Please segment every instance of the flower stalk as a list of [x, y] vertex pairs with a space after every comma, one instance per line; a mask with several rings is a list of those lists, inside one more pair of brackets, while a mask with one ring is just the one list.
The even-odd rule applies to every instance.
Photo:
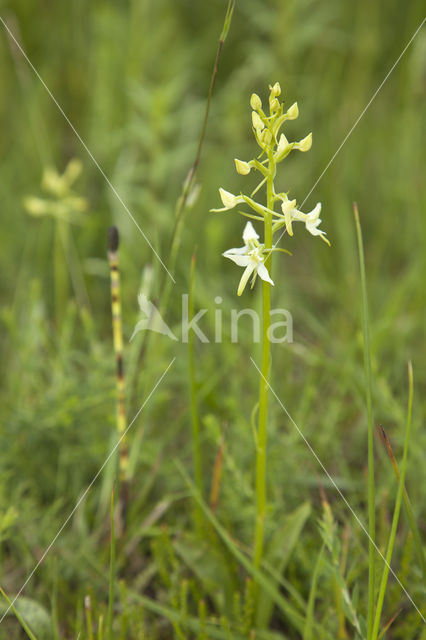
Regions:
[[[256, 449], [256, 516], [254, 550], [254, 564], [256, 568], [260, 568], [263, 553], [266, 510], [267, 503], [266, 486], [268, 404], [271, 359], [271, 349], [269, 336], [271, 303], [271, 284], [267, 281], [262, 282], [262, 349], [261, 372], [259, 384], [259, 410]], [[272, 229], [272, 215], [267, 213], [264, 218], [265, 249], [269, 254], [265, 261], [265, 267], [271, 272], [273, 234]], [[267, 208], [272, 210], [274, 206], [273, 185], [275, 166], [272, 154], [269, 158], [269, 171], [267, 179]]]
[[[303, 213], [296, 208], [296, 200], [289, 200], [287, 192], [276, 192], [274, 183], [278, 166], [293, 150], [308, 151], [312, 144], [312, 133], [298, 142], [289, 142], [280, 130], [285, 121], [297, 119], [299, 112], [296, 102], [285, 112], [283, 103], [278, 102], [281, 91], [280, 85], [276, 83], [270, 88], [269, 103], [269, 116], [264, 112], [260, 97], [254, 93], [249, 101], [252, 109], [252, 130], [261, 151], [258, 157], [249, 161], [235, 159], [235, 167], [238, 174], [244, 176], [255, 170], [261, 174], [261, 181], [249, 196], [244, 194], [236, 195], [220, 187], [219, 193], [224, 207], [210, 211], [228, 212], [240, 205], [247, 206], [251, 211], [238, 211], [244, 216], [263, 223], [264, 240], [262, 244], [251, 221], [247, 222], [243, 232], [244, 246], [227, 250], [222, 254], [244, 269], [237, 290], [238, 296], [242, 295], [250, 278], [252, 289], [258, 275], [262, 281], [262, 353], [258, 408], [258, 421], [255, 433], [256, 453], [256, 513], [253, 556], [255, 569], [259, 571], [263, 559], [267, 502], [266, 480], [267, 476], [268, 399], [270, 385], [271, 361], [270, 329], [271, 325], [271, 288], [274, 284], [271, 275], [272, 254], [276, 251], [291, 252], [273, 245], [274, 234], [284, 227], [288, 237], [292, 237], [294, 233], [292, 225], [296, 222], [303, 222], [307, 231], [328, 243], [325, 232], [320, 229], [321, 202], [308, 214]], [[262, 188], [266, 189], [266, 204], [255, 201], [254, 197]], [[280, 203], [281, 211], [275, 211], [276, 203]]]

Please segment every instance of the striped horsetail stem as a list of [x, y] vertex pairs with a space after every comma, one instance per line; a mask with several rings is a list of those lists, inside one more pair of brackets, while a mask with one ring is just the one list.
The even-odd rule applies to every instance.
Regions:
[[114, 349], [116, 358], [117, 404], [117, 429], [120, 440], [119, 471], [120, 481], [126, 481], [128, 474], [128, 452], [125, 434], [127, 426], [125, 402], [125, 388], [123, 358], [123, 346], [120, 291], [120, 282], [118, 252], [119, 242], [119, 233], [116, 226], [111, 226], [108, 230], [107, 252], [110, 269], [111, 291], [112, 319]]

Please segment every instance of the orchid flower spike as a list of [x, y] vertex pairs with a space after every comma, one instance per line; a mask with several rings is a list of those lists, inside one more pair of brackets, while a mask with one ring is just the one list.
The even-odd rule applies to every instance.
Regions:
[[233, 248], [224, 252], [223, 256], [229, 258], [239, 266], [246, 267], [240, 280], [237, 292], [238, 296], [242, 294], [251, 275], [252, 277], [251, 288], [253, 287], [257, 276], [273, 285], [273, 282], [264, 263], [267, 256], [264, 250], [264, 244], [258, 243], [259, 236], [256, 232], [250, 220], [244, 228], [243, 235], [244, 246], [239, 248]]

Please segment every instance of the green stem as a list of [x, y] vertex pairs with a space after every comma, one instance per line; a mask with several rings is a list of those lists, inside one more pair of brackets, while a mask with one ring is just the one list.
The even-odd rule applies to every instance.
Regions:
[[[199, 424], [199, 419], [197, 401], [197, 394], [195, 378], [195, 373], [194, 332], [190, 331], [188, 337], [188, 352], [189, 370], [190, 392], [191, 415], [192, 431], [193, 457], [194, 472], [195, 484], [201, 496], [203, 495], [203, 481], [202, 462], [200, 445]], [[195, 266], [195, 252], [191, 262], [189, 295], [188, 304], [188, 314], [191, 319], [194, 314], [194, 288]], [[203, 515], [198, 505], [196, 511], [196, 519], [198, 530], [201, 530]]]
[[30, 640], [37, 640], [36, 636], [33, 633], [22, 616], [15, 607], [13, 603], [17, 601], [17, 597], [11, 601], [1, 586], [0, 587], [0, 592], [3, 597], [6, 601], [8, 605], [8, 610], [11, 610], [17, 619], [22, 628], [26, 633]]
[[64, 316], [68, 299], [68, 277], [66, 261], [66, 254], [68, 247], [68, 223], [58, 219], [55, 224], [54, 255], [54, 275], [55, 297], [55, 316], [57, 328], [60, 327]]
[[[271, 293], [271, 287], [270, 283], [263, 281], [262, 285], [263, 301], [262, 350], [261, 373], [259, 391], [259, 412], [256, 445], [256, 516], [254, 550], [254, 565], [258, 570], [261, 565], [263, 553], [266, 506], [267, 501], [266, 492], [267, 437], [268, 398], [269, 394], [269, 381], [271, 358], [269, 333], [270, 323]], [[267, 208], [272, 210], [274, 206], [273, 184], [275, 173], [275, 166], [272, 153], [269, 157], [269, 169], [267, 179]], [[272, 249], [272, 215], [266, 213], [264, 219], [264, 236], [265, 250]], [[271, 266], [271, 253], [264, 263], [270, 273]]]
[[110, 536], [110, 562], [109, 585], [109, 592], [107, 616], [107, 636], [108, 640], [113, 640], [113, 617], [114, 611], [115, 591], [116, 569], [115, 537], [114, 522], [114, 488], [111, 493], [110, 514], [110, 525], [111, 529]]
[[[182, 192], [176, 203], [175, 222], [172, 234], [170, 249], [168, 266], [170, 273], [174, 274], [177, 257], [181, 241], [183, 226], [187, 209], [188, 198], [194, 186], [196, 173], [200, 162], [207, 126], [214, 88], [218, 71], [219, 62], [224, 44], [230, 28], [233, 13], [235, 5], [235, 0], [228, 0], [227, 10], [225, 16], [223, 28], [220, 36], [213, 70], [210, 83], [204, 115], [197, 149], [194, 161], [192, 166], [185, 181]], [[167, 307], [173, 280], [165, 273], [165, 280], [161, 300], [160, 311], [163, 312]]]
[[411, 362], [408, 363], [408, 377], [409, 387], [407, 417], [406, 424], [403, 457], [396, 500], [387, 550], [385, 563], [381, 579], [372, 635], [372, 640], [377, 640], [379, 633], [379, 628], [381, 616], [386, 590], [392, 555], [395, 543], [396, 535], [403, 495], [405, 478], [407, 466], [408, 449], [410, 438], [413, 397], [413, 374]]
[[90, 596], [86, 595], [85, 600], [86, 625], [87, 629], [87, 636], [88, 640], [94, 640], [93, 629], [93, 621], [92, 614], [91, 601]]
[[323, 543], [314, 568], [308, 602], [305, 626], [303, 636], [303, 640], [312, 640], [313, 636], [314, 616], [315, 603], [317, 591], [318, 580], [320, 572], [325, 546]]
[[360, 267], [363, 316], [362, 322], [363, 326], [364, 344], [364, 359], [366, 382], [367, 416], [368, 420], [368, 505], [369, 527], [369, 570], [368, 593], [368, 606], [367, 639], [371, 640], [373, 629], [374, 605], [375, 567], [375, 499], [374, 454], [374, 433], [372, 403], [371, 358], [369, 326], [368, 301], [367, 294], [365, 264], [362, 234], [357, 205], [354, 203], [354, 213], [357, 237]]
[[[219, 40], [214, 66], [212, 73], [201, 130], [196, 153], [193, 164], [184, 183], [182, 191], [176, 203], [175, 221], [170, 244], [168, 267], [170, 273], [174, 274], [178, 252], [180, 247], [187, 206], [188, 198], [194, 186], [197, 171], [201, 158], [206, 133], [209, 114], [222, 50], [230, 28], [236, 0], [228, 0], [223, 27]], [[160, 293], [160, 314], [164, 314], [168, 306], [173, 280], [166, 274]], [[137, 359], [137, 370], [142, 372], [142, 362], [148, 349], [151, 332], [146, 332]], [[137, 393], [139, 376], [135, 375], [131, 400], [131, 406], [135, 405]]]

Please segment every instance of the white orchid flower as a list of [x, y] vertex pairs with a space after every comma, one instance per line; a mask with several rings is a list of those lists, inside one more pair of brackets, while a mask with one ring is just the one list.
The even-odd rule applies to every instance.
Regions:
[[250, 277], [253, 276], [251, 287], [253, 287], [257, 274], [263, 280], [268, 282], [273, 285], [273, 282], [264, 263], [266, 257], [264, 249], [264, 245], [258, 242], [259, 236], [256, 232], [250, 220], [244, 228], [243, 235], [244, 246], [239, 248], [233, 248], [224, 252], [223, 256], [229, 258], [239, 266], [246, 267], [240, 280], [237, 292], [238, 296], [242, 294]]
[[306, 214], [303, 213], [296, 208], [296, 200], [284, 201], [281, 206], [285, 221], [286, 229], [290, 236], [293, 236], [292, 222], [299, 221], [304, 222], [307, 230], [314, 236], [319, 236], [329, 245], [331, 244], [326, 237], [326, 233], [318, 228], [321, 223], [320, 215], [322, 203], [318, 203], [312, 211]]
[[307, 136], [297, 143], [294, 144], [294, 148], [299, 150], [303, 152], [309, 151], [311, 149], [312, 145], [312, 133], [309, 133]]
[[217, 212], [226, 211], [233, 208], [238, 204], [244, 203], [244, 198], [241, 196], [236, 196], [222, 188], [219, 188], [219, 192], [222, 202], [224, 206], [223, 208], [213, 209], [209, 210], [212, 212]]

